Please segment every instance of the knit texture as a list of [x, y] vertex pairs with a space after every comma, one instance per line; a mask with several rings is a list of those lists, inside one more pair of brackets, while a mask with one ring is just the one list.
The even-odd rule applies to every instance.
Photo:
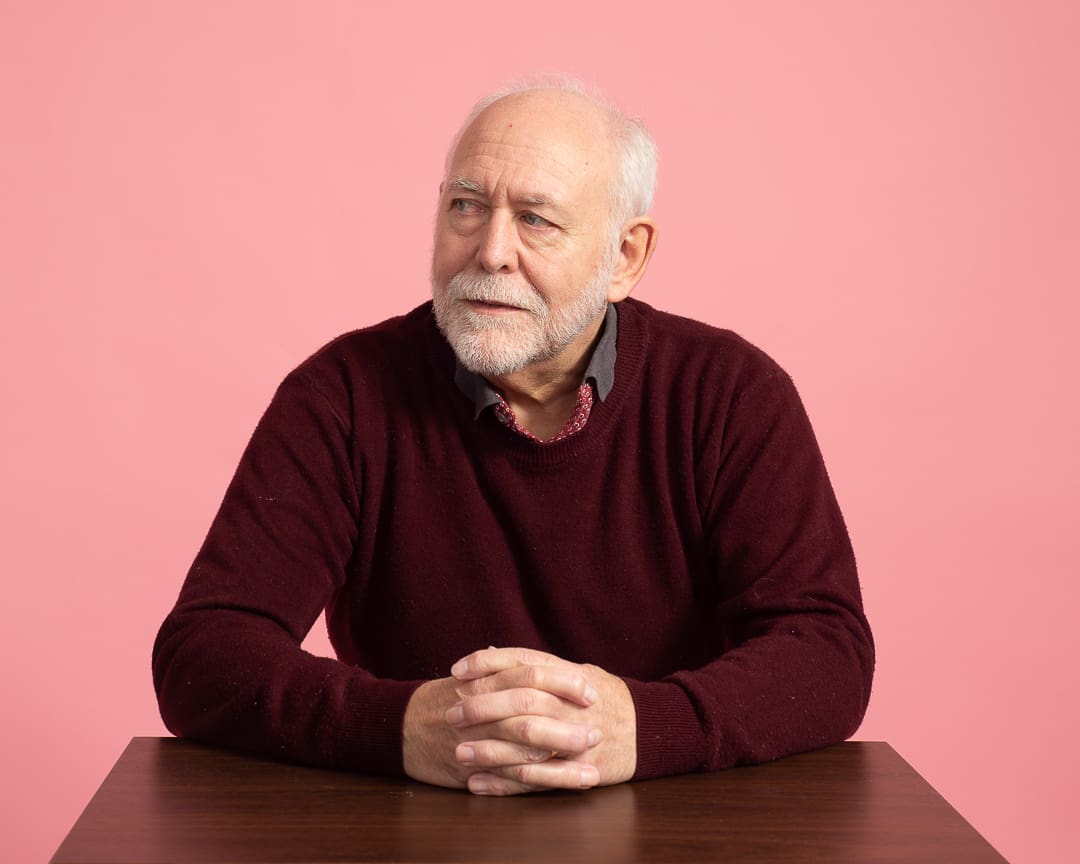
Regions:
[[[604, 668], [626, 679], [638, 713], [638, 779], [761, 761], [843, 740], [858, 727], [869, 696], [874, 656], [851, 548], [812, 430], [790, 379], [772, 360], [737, 336], [627, 299], [618, 308], [618, 352], [613, 389], [576, 434], [545, 445], [511, 432], [489, 411], [474, 419], [474, 407], [454, 384], [454, 358], [426, 303], [406, 316], [338, 338], [287, 376], [260, 422], [154, 648], [154, 679], [163, 719], [174, 733], [312, 764], [401, 774], [401, 727], [407, 700], [422, 681], [447, 675], [454, 660], [487, 645], [531, 647]], [[312, 657], [299, 644], [323, 610], [338, 660]]]

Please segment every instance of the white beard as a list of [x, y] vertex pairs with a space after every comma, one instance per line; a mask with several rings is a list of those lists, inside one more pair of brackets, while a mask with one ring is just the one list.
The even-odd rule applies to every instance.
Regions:
[[[553, 312], [530, 283], [519, 277], [485, 273], [473, 274], [462, 271], [451, 277], [444, 291], [433, 283], [434, 312], [438, 327], [452, 347], [460, 363], [472, 372], [491, 378], [516, 372], [531, 364], [551, 359], [559, 354], [606, 310], [607, 290], [614, 268], [614, 256], [605, 256], [580, 294], [569, 304]], [[505, 316], [488, 315], [474, 312], [462, 300], [485, 301], [513, 306], [525, 311]]]

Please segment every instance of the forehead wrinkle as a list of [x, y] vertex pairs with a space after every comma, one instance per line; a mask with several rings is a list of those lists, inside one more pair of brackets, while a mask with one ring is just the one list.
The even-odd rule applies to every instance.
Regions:
[[579, 211], [584, 199], [604, 190], [606, 171], [605, 153], [597, 151], [595, 143], [578, 141], [557, 136], [523, 140], [505, 135], [505, 127], [484, 125], [482, 121], [469, 129], [458, 144], [450, 167], [448, 187], [451, 191], [458, 189], [476, 194], [490, 201], [504, 200], [514, 207], [522, 206], [540, 208], [565, 227], [581, 219], [584, 214]]
[[[504, 197], [509, 202], [537, 207], [549, 207], [558, 209], [565, 205], [569, 189], [566, 181], [543, 169], [516, 164], [509, 166], [511, 170], [500, 170], [501, 166], [493, 171], [478, 166], [480, 175], [495, 173], [493, 186], [469, 174], [454, 174], [446, 182], [447, 191], [462, 191], [475, 194], [489, 200]], [[523, 180], [513, 175], [520, 173], [531, 175], [543, 175], [539, 189], [535, 179], [527, 177]], [[458, 166], [468, 170], [468, 166]]]
[[[597, 155], [572, 145], [552, 147], [534, 143], [509, 141], [501, 138], [477, 135], [455, 154], [454, 164], [466, 163], [472, 159], [510, 163], [514, 168], [539, 171], [557, 177], [563, 175], [576, 177], [584, 174], [589, 170], [591, 157], [595, 166]], [[499, 154], [499, 150], [524, 151], [530, 157], [519, 159], [511, 159]], [[575, 150], [569, 159], [558, 150]]]

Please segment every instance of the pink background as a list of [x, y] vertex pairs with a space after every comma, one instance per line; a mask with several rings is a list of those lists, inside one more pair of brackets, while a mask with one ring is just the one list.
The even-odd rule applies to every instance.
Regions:
[[410, 308], [426, 298], [431, 217], [445, 144], [475, 96], [521, 71], [561, 69], [594, 81], [649, 122], [660, 144], [659, 250], [637, 296], [656, 305], [741, 331], [791, 370], [811, 412], [856, 544], [880, 656], [875, 691], [859, 738], [887, 740], [1013, 862], [1075, 861], [1080, 747], [1077, 734], [1078, 366], [1074, 338], [1080, 315], [1080, 5], [1072, 2], [806, 2], [461, 4], [249, 2], [4, 2], [0, 5], [0, 280], [3, 292], [2, 389], [3, 588], [2, 859], [46, 860], [132, 735], [162, 735], [149, 677], [149, 646], [205, 531], [248, 435], [282, 374], [335, 334]]

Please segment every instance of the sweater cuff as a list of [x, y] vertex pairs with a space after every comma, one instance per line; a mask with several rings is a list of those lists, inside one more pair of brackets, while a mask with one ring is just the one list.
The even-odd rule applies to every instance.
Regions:
[[637, 765], [633, 780], [640, 780], [701, 770], [706, 761], [704, 752], [706, 739], [701, 722], [687, 693], [679, 685], [668, 682], [646, 682], [624, 679], [631, 693], [637, 716]]
[[353, 770], [399, 776], [403, 775], [402, 738], [404, 715], [411, 696], [424, 681], [400, 681], [388, 679], [374, 679], [365, 676], [357, 678], [345, 703], [354, 707], [341, 720], [340, 736], [339, 740], [341, 749], [335, 762], [338, 766]]

